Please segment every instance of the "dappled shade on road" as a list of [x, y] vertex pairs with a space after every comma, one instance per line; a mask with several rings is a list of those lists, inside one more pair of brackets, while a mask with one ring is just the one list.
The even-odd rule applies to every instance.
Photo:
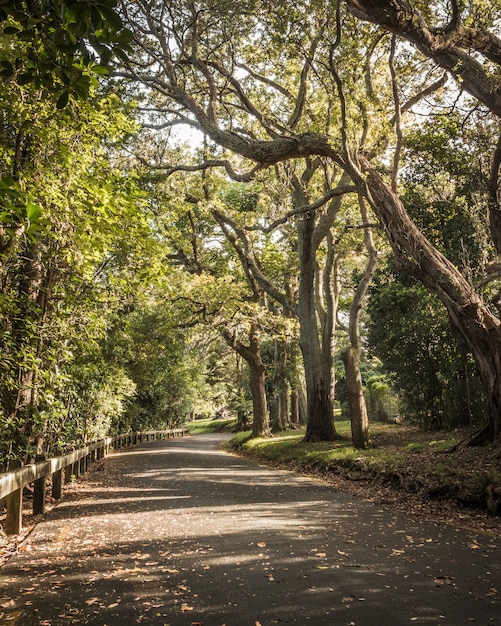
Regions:
[[66, 624], [155, 624], [221, 626], [284, 624], [459, 624], [471, 622], [501, 625], [499, 541], [448, 527], [441, 527], [351, 497], [313, 480], [264, 468], [213, 449], [222, 436], [199, 436], [182, 440], [158, 441], [114, 454], [80, 483], [32, 534], [24, 549], [2, 569], [1, 610], [9, 624], [56, 626]]

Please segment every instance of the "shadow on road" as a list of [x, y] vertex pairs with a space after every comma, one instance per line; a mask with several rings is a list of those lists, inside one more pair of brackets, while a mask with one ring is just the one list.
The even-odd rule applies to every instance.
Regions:
[[124, 625], [132, 624], [228, 626], [282, 624], [450, 624], [501, 624], [499, 542], [448, 527], [443, 528], [353, 498], [307, 478], [263, 468], [213, 449], [219, 436], [199, 436], [180, 440], [158, 441], [111, 455], [100, 471], [92, 471], [35, 531], [26, 546], [2, 571], [0, 623], [45, 626], [69, 624]]

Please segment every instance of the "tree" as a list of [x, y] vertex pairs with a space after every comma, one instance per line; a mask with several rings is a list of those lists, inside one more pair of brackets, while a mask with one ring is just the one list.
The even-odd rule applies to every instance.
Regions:
[[382, 360], [385, 370], [390, 374], [401, 399], [401, 413], [407, 418], [427, 428], [455, 428], [476, 423], [481, 425], [483, 400], [479, 383], [474, 371], [474, 364], [470, 356], [457, 344], [443, 315], [439, 301], [417, 282], [388, 268], [379, 272], [371, 292], [368, 308], [369, 317], [367, 338], [370, 345], [371, 352]]
[[377, 252], [373, 239], [371, 227], [368, 220], [368, 211], [362, 198], [360, 204], [364, 242], [368, 257], [366, 266], [362, 276], [358, 283], [350, 308], [348, 333], [350, 344], [342, 353], [342, 357], [345, 369], [347, 394], [350, 416], [353, 446], [359, 449], [365, 449], [369, 442], [369, 419], [363, 391], [362, 378], [360, 368], [360, 361], [362, 345], [360, 333], [360, 319], [363, 302], [367, 293], [375, 271], [377, 262]]
[[[409, 72], [409, 57], [399, 66], [396, 58], [398, 50], [395, 38], [391, 42], [340, 11], [342, 7], [320, 6], [310, 2], [300, 3], [290, 15], [283, 8], [266, 5], [256, 7], [227, 5], [198, 13], [193, 7], [163, 2], [153, 6], [139, 1], [127, 10], [129, 25], [147, 23], [149, 31], [135, 32], [139, 63], [130, 65], [120, 75], [140, 81], [164, 100], [163, 111], [167, 111], [167, 124], [188, 123], [200, 130], [221, 149], [221, 157], [205, 162], [198, 167], [220, 166], [238, 180], [248, 180], [260, 170], [285, 161], [317, 157], [333, 163], [348, 174], [360, 195], [364, 196], [386, 230], [399, 268], [413, 275], [442, 300], [455, 332], [473, 354], [487, 397], [486, 424], [476, 441], [498, 441], [501, 435], [501, 325], [472, 283], [434, 246], [412, 220], [399, 194], [398, 175], [403, 130], [402, 117], [412, 106], [444, 85], [443, 81], [432, 68], [422, 87]], [[496, 113], [499, 106], [495, 80], [471, 56], [448, 44], [447, 34], [442, 45], [432, 46], [445, 68], [461, 76], [464, 85]], [[395, 29], [404, 15], [404, 33], [426, 38], [431, 31], [415, 12], [409, 13], [410, 2], [385, 3], [370, 2], [367, 11], [383, 7], [383, 25]], [[371, 72], [358, 73], [357, 49], [364, 68], [371, 69], [375, 62], [373, 52], [381, 42], [388, 61], [385, 80], [373, 81]], [[496, 38], [471, 29], [467, 31], [469, 45], [491, 60], [496, 51]], [[303, 71], [295, 64], [296, 78], [291, 90], [280, 84], [285, 60], [304, 58]], [[251, 45], [258, 33], [272, 44], [274, 72], [268, 73], [270, 58], [263, 59]], [[387, 179], [387, 151], [394, 127], [396, 131], [392, 171]], [[318, 96], [336, 89], [340, 108], [325, 107], [332, 101]], [[497, 203], [490, 202], [491, 223], [496, 241]], [[453, 27], [453, 38], [465, 44], [464, 31]], [[490, 187], [497, 187], [497, 158], [493, 160], [494, 177]], [[311, 67], [315, 67], [315, 88], [308, 92], [309, 80], [313, 81]], [[155, 65], [142, 62], [155, 50]], [[458, 9], [454, 3], [452, 26], [457, 26]], [[243, 157], [230, 163], [228, 152]], [[234, 163], [248, 167], [247, 172], [237, 171]], [[362, 4], [352, 2], [350, 6], [363, 10]], [[438, 44], [443, 40], [431, 38], [427, 43]], [[408, 98], [403, 104], [399, 101], [403, 92]], [[363, 36], [364, 46], [355, 46]]]
[[97, 0], [89, 2], [80, 2], [73, 0], [32, 0], [12, 1], [6, 0], [0, 4], [0, 33], [10, 38], [10, 45], [4, 47], [0, 62], [0, 74], [4, 80], [12, 80], [22, 85], [31, 84], [37, 89], [42, 88], [47, 96], [57, 94], [58, 107], [65, 107], [70, 95], [85, 98], [89, 95], [91, 88], [97, 86], [97, 78], [108, 73], [108, 64], [114, 55], [125, 55], [132, 36], [131, 32], [123, 28], [123, 23], [116, 9], [118, 0]]
[[[134, 124], [125, 114], [117, 98], [111, 94], [73, 103], [71, 107], [60, 111], [49, 101], [44, 101], [33, 87], [10, 84], [2, 93], [2, 111], [1, 174], [5, 182], [4, 210], [1, 216], [2, 255], [0, 259], [2, 351], [0, 397], [0, 418], [2, 426], [2, 456], [29, 459], [35, 451], [59, 448], [62, 433], [70, 443], [97, 433], [106, 434], [119, 399], [124, 399], [134, 393], [133, 384], [119, 367], [106, 367], [102, 360], [102, 343], [112, 315], [129, 295], [134, 281], [140, 281], [140, 266], [152, 251], [149, 225], [143, 212], [144, 204], [131, 171], [126, 178], [112, 157], [125, 134], [133, 132]], [[83, 379], [94, 393], [87, 404], [79, 390]], [[98, 415], [92, 415], [97, 395], [100, 399]]]

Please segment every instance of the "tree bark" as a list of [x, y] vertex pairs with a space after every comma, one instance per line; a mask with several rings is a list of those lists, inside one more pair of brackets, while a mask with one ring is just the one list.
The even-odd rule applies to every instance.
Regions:
[[260, 356], [251, 358], [247, 361], [250, 373], [250, 382], [253, 404], [253, 420], [252, 437], [270, 437], [270, 431], [266, 397], [265, 384], [266, 372], [265, 367], [261, 360]]
[[363, 393], [362, 381], [359, 363], [360, 358], [357, 350], [352, 347], [342, 351], [342, 357], [345, 369], [348, 401], [353, 445], [355, 449], [365, 449], [369, 441], [369, 426], [368, 417], [365, 400]]
[[249, 368], [250, 378], [250, 385], [252, 397], [253, 409], [253, 422], [252, 437], [267, 437], [271, 436], [266, 396], [266, 369], [262, 361], [260, 351], [260, 347], [256, 325], [254, 323], [249, 330], [249, 341], [248, 345], [243, 344], [235, 335], [226, 330], [222, 331], [223, 336], [229, 346], [237, 352], [246, 362]]
[[377, 254], [372, 235], [372, 231], [368, 224], [368, 214], [365, 201], [360, 197], [359, 201], [362, 221], [364, 228], [364, 243], [368, 254], [368, 258], [364, 273], [356, 289], [350, 309], [349, 316], [349, 328], [350, 348], [342, 352], [342, 357], [345, 368], [353, 446], [358, 449], [365, 449], [369, 442], [369, 429], [368, 416], [364, 394], [360, 366], [361, 339], [360, 334], [360, 316], [364, 299], [373, 277], [377, 262]]
[[315, 262], [316, 252], [312, 241], [315, 224], [315, 216], [311, 215], [298, 220], [300, 277], [298, 313], [300, 325], [300, 346], [303, 357], [305, 373], [307, 397], [307, 426], [304, 440], [309, 442], [318, 441], [332, 441], [337, 438], [333, 417], [333, 404], [331, 378], [331, 373], [326, 370], [322, 357], [322, 353], [318, 330], [317, 308], [315, 294]]

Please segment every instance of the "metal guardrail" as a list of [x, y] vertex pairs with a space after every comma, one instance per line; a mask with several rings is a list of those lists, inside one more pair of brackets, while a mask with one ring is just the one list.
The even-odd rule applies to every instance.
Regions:
[[70, 482], [73, 476], [77, 478], [88, 469], [91, 462], [103, 459], [108, 455], [112, 446], [117, 449], [130, 446], [140, 442], [171, 437], [182, 436], [188, 433], [188, 429], [170, 429], [159, 431], [143, 431], [124, 434], [106, 438], [62, 455], [48, 459], [38, 456], [35, 463], [0, 474], [0, 499], [6, 498], [6, 517], [4, 530], [6, 534], [20, 534], [22, 527], [23, 492], [25, 486], [33, 483], [33, 514], [38, 515], [45, 511], [46, 483], [48, 476], [52, 476], [52, 497], [56, 499], [61, 498], [64, 469], [64, 483]]

